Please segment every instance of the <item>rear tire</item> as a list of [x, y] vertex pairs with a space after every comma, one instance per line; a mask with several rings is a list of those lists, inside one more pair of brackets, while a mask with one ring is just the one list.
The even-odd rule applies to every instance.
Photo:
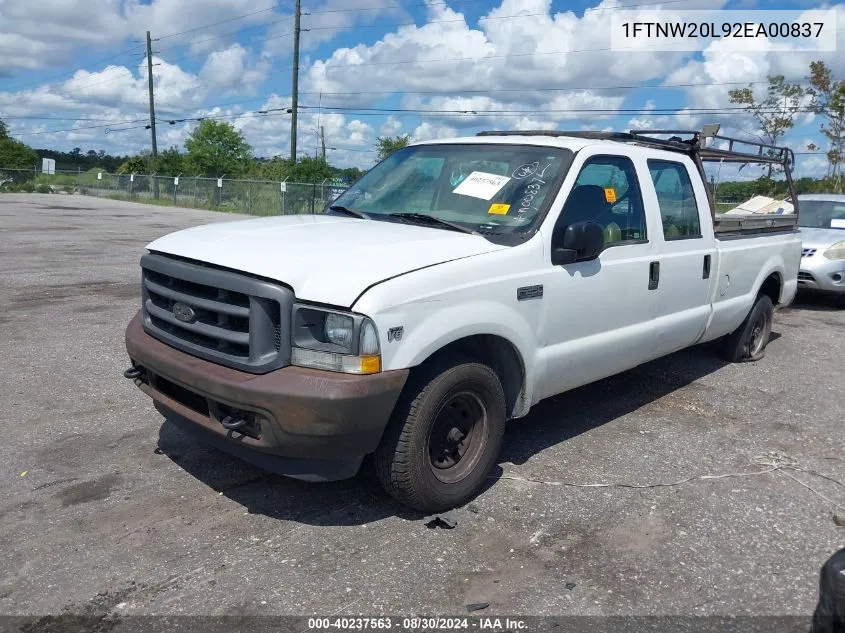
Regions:
[[384, 489], [400, 502], [423, 512], [435, 512], [459, 506], [472, 498], [482, 489], [498, 457], [504, 432], [506, 413], [505, 396], [499, 379], [493, 370], [487, 366], [467, 359], [451, 356], [421, 367], [417, 374], [412, 376], [397, 404], [390, 423], [375, 454], [376, 471]]
[[757, 361], [764, 357], [766, 347], [769, 341], [773, 322], [774, 308], [772, 301], [768, 295], [760, 295], [745, 320], [735, 331], [724, 338], [722, 342], [722, 354], [729, 362], [738, 362]]

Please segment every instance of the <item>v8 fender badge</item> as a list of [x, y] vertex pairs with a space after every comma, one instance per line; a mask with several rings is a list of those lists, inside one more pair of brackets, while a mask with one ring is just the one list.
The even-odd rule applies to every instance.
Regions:
[[395, 327], [389, 329], [387, 334], [388, 342], [401, 341], [404, 329], [401, 325], [400, 327]]

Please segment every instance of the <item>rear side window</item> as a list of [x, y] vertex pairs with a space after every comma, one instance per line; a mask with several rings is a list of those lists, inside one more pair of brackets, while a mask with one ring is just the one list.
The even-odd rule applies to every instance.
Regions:
[[598, 223], [604, 229], [604, 243], [609, 246], [646, 241], [646, 229], [642, 198], [633, 163], [626, 156], [596, 156], [589, 159], [582, 168], [565, 204], [559, 223], [565, 226], [581, 221], [590, 221]]
[[667, 240], [677, 239], [700, 238], [701, 233], [698, 209], [691, 181], [686, 167], [682, 164], [670, 161], [654, 160], [648, 160], [649, 171], [656, 191], [662, 221], [664, 237]]

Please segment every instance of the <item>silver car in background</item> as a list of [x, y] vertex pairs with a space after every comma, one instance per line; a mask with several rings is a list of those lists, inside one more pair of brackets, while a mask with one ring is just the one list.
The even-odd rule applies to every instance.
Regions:
[[827, 194], [804, 194], [798, 196], [799, 204], [799, 220], [802, 236], [802, 256], [798, 279], [798, 289], [802, 290], [845, 295], [845, 195]]

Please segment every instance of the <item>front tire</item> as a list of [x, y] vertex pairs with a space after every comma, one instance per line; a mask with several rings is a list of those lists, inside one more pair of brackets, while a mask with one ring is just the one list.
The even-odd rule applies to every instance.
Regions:
[[722, 352], [727, 361], [735, 362], [757, 361], [764, 357], [766, 347], [769, 341], [773, 322], [774, 308], [771, 298], [766, 295], [760, 295], [743, 323], [732, 333], [725, 337], [722, 343]]
[[398, 402], [389, 425], [375, 455], [376, 471], [385, 490], [400, 502], [423, 512], [436, 512], [460, 505], [472, 498], [482, 489], [498, 457], [504, 431], [506, 412], [505, 396], [499, 378], [488, 366], [470, 360], [452, 357], [422, 367], [410, 380]]

